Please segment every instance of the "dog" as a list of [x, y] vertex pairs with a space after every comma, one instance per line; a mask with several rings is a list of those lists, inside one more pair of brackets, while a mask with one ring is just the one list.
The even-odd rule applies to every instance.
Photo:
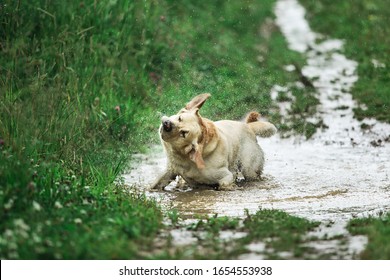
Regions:
[[168, 160], [166, 170], [152, 185], [150, 190], [162, 190], [179, 176], [188, 184], [193, 186], [204, 185], [214, 186], [218, 190], [233, 190], [236, 186], [235, 181], [239, 171], [246, 181], [259, 180], [263, 170], [264, 160], [264, 154], [257, 142], [256, 136], [269, 137], [275, 134], [277, 130], [273, 124], [263, 121], [259, 121], [260, 114], [256, 112], [250, 112], [244, 122], [224, 120], [214, 122], [200, 115], [199, 110], [211, 95], [206, 92], [195, 97], [182, 109], [175, 115], [169, 117], [162, 116], [159, 132]]

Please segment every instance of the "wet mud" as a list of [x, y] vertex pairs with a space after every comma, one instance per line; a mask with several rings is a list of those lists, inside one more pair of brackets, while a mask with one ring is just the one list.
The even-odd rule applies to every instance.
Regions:
[[[292, 214], [315, 220], [348, 220], [354, 217], [376, 214], [390, 209], [390, 177], [389, 144], [383, 147], [375, 148], [368, 146], [356, 146], [352, 147], [325, 145], [315, 145], [312, 141], [299, 143], [294, 143], [293, 139], [280, 139], [276, 138], [258, 140], [266, 153], [266, 164], [262, 181], [256, 182], [240, 182], [236, 191], [226, 192], [216, 191], [208, 187], [197, 189], [176, 189], [174, 182], [166, 188], [165, 192], [152, 192], [147, 194], [159, 200], [168, 207], [176, 207], [182, 215], [189, 218], [204, 214], [212, 215], [216, 214], [228, 216], [243, 216], [245, 208], [254, 213], [260, 208], [271, 208], [284, 210]], [[142, 190], [146, 190], [158, 174], [164, 170], [165, 158], [162, 149], [155, 148], [155, 154], [139, 158], [140, 166], [136, 166], [132, 171], [124, 175], [125, 182]]]

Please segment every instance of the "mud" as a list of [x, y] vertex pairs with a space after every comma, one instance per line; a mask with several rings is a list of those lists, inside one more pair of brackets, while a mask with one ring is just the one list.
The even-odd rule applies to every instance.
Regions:
[[[237, 190], [230, 192], [220, 192], [209, 188], [192, 190], [176, 190], [173, 183], [168, 187], [166, 192], [147, 194], [160, 200], [164, 206], [177, 208], [184, 217], [191, 218], [197, 215], [210, 215], [243, 216], [246, 208], [252, 213], [261, 208], [281, 209], [291, 214], [326, 223], [330, 226], [320, 228], [316, 234], [329, 236], [347, 233], [345, 226], [347, 221], [352, 218], [379, 214], [390, 210], [390, 143], [385, 139], [390, 139], [390, 125], [371, 119], [360, 121], [353, 118], [353, 109], [359, 106], [352, 98], [350, 91], [354, 83], [358, 78], [356, 74], [357, 63], [347, 58], [341, 53], [344, 42], [340, 40], [327, 39], [311, 30], [304, 16], [306, 10], [295, 0], [279, 0], [275, 6], [276, 23], [284, 34], [291, 49], [303, 53], [307, 59], [307, 64], [302, 70], [303, 74], [312, 79], [320, 100], [317, 117], [323, 120], [328, 129], [318, 132], [308, 141], [298, 137], [283, 139], [277, 136], [267, 139], [258, 139], [266, 155], [266, 162], [262, 181], [254, 183], [240, 183]], [[144, 190], [165, 167], [165, 157], [161, 147], [156, 147], [147, 155], [136, 155], [133, 167], [124, 177], [127, 184]], [[345, 254], [339, 258], [351, 258], [364, 248], [366, 241], [365, 237], [351, 237], [343, 244]], [[313, 242], [311, 246], [321, 251], [338, 251], [340, 244], [335, 240], [325, 242]], [[275, 85], [271, 94], [276, 100], [277, 91], [288, 91], [288, 85], [282, 86]], [[279, 104], [282, 114], [288, 114], [289, 104], [285, 102]], [[246, 258], [259, 257], [259, 253], [254, 250]]]
[[[254, 212], [260, 208], [272, 208], [284, 210], [290, 213], [315, 220], [347, 220], [353, 217], [375, 214], [390, 209], [390, 163], [389, 159], [390, 151], [388, 144], [375, 148], [369, 145], [354, 146], [334, 145], [325, 145], [315, 140], [295, 143], [295, 139], [280, 139], [276, 137], [268, 139], [259, 139], [260, 144], [266, 153], [266, 164], [262, 181], [254, 183], [240, 183], [238, 189], [232, 192], [220, 192], [209, 188], [201, 189], [175, 190], [175, 182], [166, 188], [166, 192], [148, 194], [162, 201], [168, 207], [172, 206], [180, 210], [181, 214], [189, 218], [197, 214], [215, 214], [231, 216], [244, 216], [244, 209]], [[139, 157], [141, 165], [137, 166], [128, 174], [124, 175], [126, 183], [144, 190], [164, 168], [166, 160], [161, 148], [155, 148], [154, 153], [147, 157]]]

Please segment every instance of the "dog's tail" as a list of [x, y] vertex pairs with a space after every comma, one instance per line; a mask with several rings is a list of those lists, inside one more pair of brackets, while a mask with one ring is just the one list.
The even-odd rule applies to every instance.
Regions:
[[245, 121], [248, 126], [257, 136], [264, 137], [269, 137], [275, 134], [277, 130], [275, 126], [272, 124], [268, 122], [263, 121], [259, 121], [260, 114], [254, 111], [249, 113], [246, 117]]

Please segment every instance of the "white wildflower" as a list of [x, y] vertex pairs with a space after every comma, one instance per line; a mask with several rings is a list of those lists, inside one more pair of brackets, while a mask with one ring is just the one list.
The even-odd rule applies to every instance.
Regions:
[[9, 242], [8, 245], [8, 249], [11, 250], [17, 250], [18, 248], [18, 246], [16, 242]]
[[54, 204], [54, 207], [58, 209], [64, 208], [63, 207], [63, 205], [58, 201], [57, 200]]
[[32, 235], [32, 239], [34, 243], [41, 243], [42, 239], [34, 232]]
[[8, 256], [9, 256], [10, 259], [18, 259], [19, 258], [19, 254], [17, 252], [13, 251], [14, 252], [10, 252]]
[[29, 235], [27, 231], [21, 230], [19, 233], [20, 236], [24, 239], [28, 239], [29, 237]]
[[37, 211], [41, 211], [42, 207], [41, 206], [38, 202], [34, 201], [32, 202], [33, 208], [33, 210]]
[[371, 61], [374, 67], [377, 68], [385, 68], [386, 66], [384, 63], [376, 59], [372, 59]]
[[8, 239], [13, 237], [14, 235], [13, 231], [9, 229], [6, 229], [4, 233], [4, 236]]
[[25, 223], [23, 219], [15, 219], [14, 222], [15, 227], [19, 228], [21, 230], [25, 231], [29, 231], [30, 229], [30, 227]]
[[12, 207], [14, 203], [14, 199], [12, 197], [8, 202], [4, 204], [4, 208], [7, 210], [11, 209], [11, 207]]
[[296, 68], [294, 65], [290, 64], [291, 65], [285, 65], [284, 68], [286, 71], [291, 72], [297, 69]]
[[77, 224], [81, 224], [82, 222], [83, 221], [79, 218], [75, 218], [77, 219], [74, 219], [74, 222]]

